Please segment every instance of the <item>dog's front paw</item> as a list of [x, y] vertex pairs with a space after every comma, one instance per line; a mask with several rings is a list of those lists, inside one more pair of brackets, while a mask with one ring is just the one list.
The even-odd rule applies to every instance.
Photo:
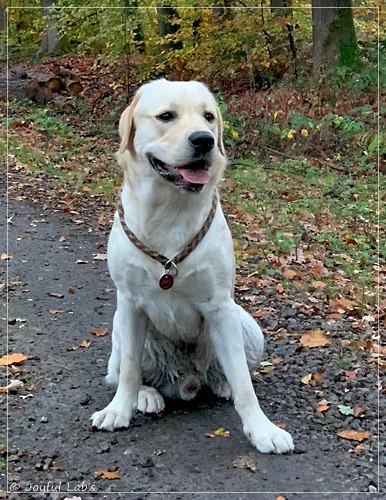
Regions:
[[155, 388], [147, 386], [141, 386], [138, 396], [138, 402], [137, 406], [138, 410], [144, 413], [157, 413], [162, 411], [165, 407], [164, 400], [162, 396]]
[[91, 416], [92, 425], [97, 428], [103, 430], [109, 431], [113, 431], [116, 429], [128, 427], [130, 423], [131, 417], [131, 413], [127, 411], [118, 410], [108, 406], [102, 410], [96, 412]]
[[252, 430], [245, 425], [244, 430], [245, 434], [252, 444], [254, 446], [262, 453], [271, 453], [282, 454], [292, 452], [294, 448], [292, 437], [288, 432], [278, 427], [269, 421], [261, 425], [255, 425]]

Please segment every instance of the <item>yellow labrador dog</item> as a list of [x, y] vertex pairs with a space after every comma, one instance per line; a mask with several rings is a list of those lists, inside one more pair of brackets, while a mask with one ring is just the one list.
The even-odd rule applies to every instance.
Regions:
[[118, 159], [124, 170], [124, 183], [108, 246], [109, 270], [117, 288], [117, 309], [114, 317], [111, 355], [108, 366], [107, 382], [118, 385], [115, 395], [107, 407], [92, 415], [93, 426], [109, 431], [128, 426], [134, 411], [159, 412], [164, 408], [164, 396], [192, 400], [204, 384], [219, 396], [233, 399], [247, 437], [260, 452], [286, 453], [294, 449], [290, 434], [274, 425], [265, 415], [260, 407], [251, 382], [250, 370], [258, 368], [263, 348], [263, 335], [258, 325], [233, 299], [235, 265], [231, 235], [218, 200], [217, 188], [226, 164], [222, 135], [222, 120], [214, 98], [203, 83], [159, 80], [141, 86], [131, 105], [123, 112], [119, 127], [121, 142]]

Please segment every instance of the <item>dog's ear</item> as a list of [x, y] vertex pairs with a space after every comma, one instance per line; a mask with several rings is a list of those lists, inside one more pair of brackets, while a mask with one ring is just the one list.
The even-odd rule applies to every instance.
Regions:
[[122, 155], [125, 151], [127, 149], [133, 152], [133, 142], [135, 130], [133, 119], [134, 110], [139, 100], [140, 96], [139, 92], [137, 92], [134, 97], [131, 103], [123, 112], [120, 119], [119, 126], [119, 132], [121, 139], [120, 147], [118, 152]]
[[216, 120], [217, 118], [218, 136], [217, 141], [219, 150], [224, 157], [226, 156], [223, 139], [223, 122], [221, 113], [219, 108], [217, 107], [216, 112], [217, 110], [217, 115]]

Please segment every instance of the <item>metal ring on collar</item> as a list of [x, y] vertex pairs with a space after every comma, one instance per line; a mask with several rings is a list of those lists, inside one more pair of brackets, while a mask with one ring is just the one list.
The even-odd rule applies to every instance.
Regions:
[[164, 268], [165, 270], [169, 272], [172, 276], [176, 277], [178, 274], [178, 270], [177, 266], [173, 260], [171, 259], [170, 259], [165, 263]]

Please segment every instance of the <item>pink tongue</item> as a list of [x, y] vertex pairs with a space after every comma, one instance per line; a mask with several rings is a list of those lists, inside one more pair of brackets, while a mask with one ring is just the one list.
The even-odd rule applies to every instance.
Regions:
[[210, 176], [208, 170], [204, 169], [190, 169], [180, 168], [179, 171], [185, 180], [186, 180], [191, 183], [198, 184], [205, 184], [209, 182], [210, 178]]

